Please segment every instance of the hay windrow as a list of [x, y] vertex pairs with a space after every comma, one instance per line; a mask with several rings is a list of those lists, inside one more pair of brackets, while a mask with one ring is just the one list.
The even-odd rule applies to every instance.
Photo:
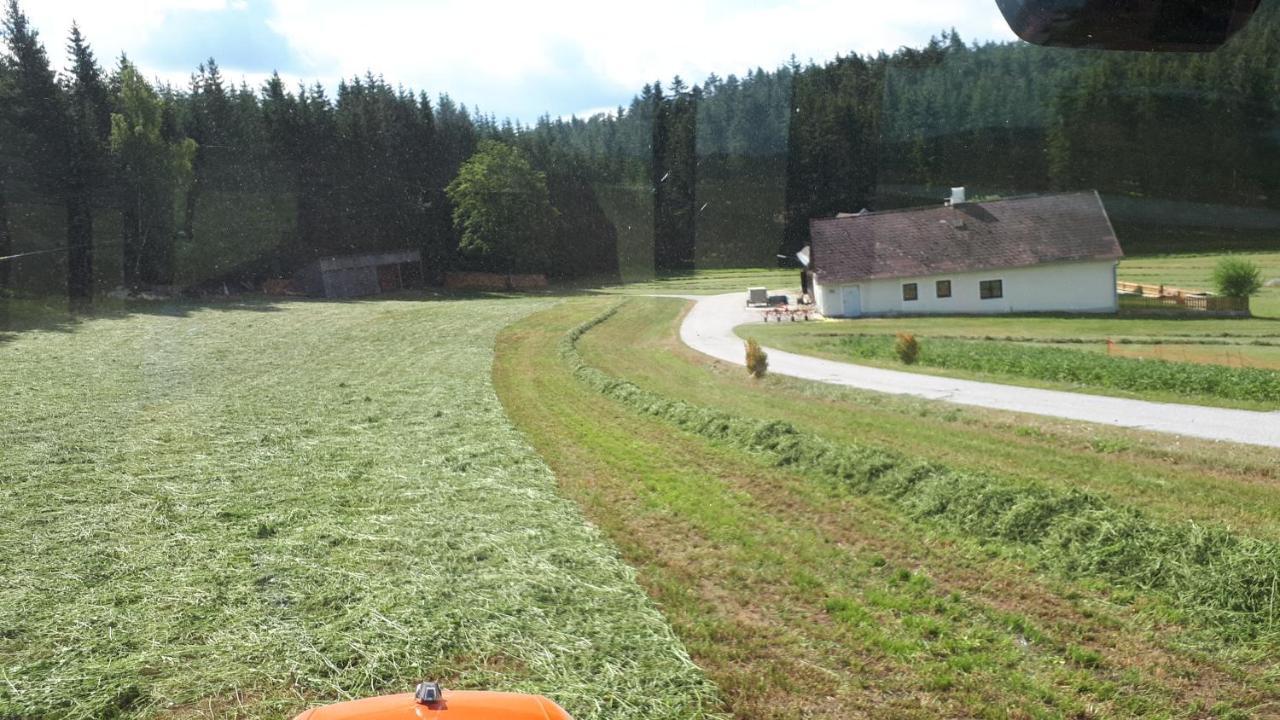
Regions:
[[777, 465], [812, 474], [851, 490], [889, 500], [910, 517], [974, 537], [1032, 548], [1046, 565], [1069, 576], [1097, 578], [1123, 587], [1164, 593], [1194, 621], [1210, 627], [1224, 638], [1272, 643], [1280, 640], [1280, 544], [1239, 535], [1223, 527], [1155, 521], [1134, 508], [1120, 506], [1104, 497], [1081, 491], [1052, 489], [983, 474], [958, 471], [877, 448], [831, 441], [803, 433], [790, 423], [742, 417], [664, 397], [588, 365], [577, 350], [577, 340], [619, 311], [618, 305], [571, 330], [561, 341], [560, 353], [579, 381], [639, 412], [664, 419], [680, 429], [762, 456]]

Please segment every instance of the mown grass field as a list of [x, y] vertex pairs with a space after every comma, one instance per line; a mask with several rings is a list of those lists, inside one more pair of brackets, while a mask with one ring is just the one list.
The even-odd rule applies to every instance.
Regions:
[[959, 531], [936, 514], [908, 511], [911, 499], [855, 491], [761, 450], [748, 450], [718, 434], [720, 419], [683, 426], [672, 419], [700, 408], [748, 419], [785, 422], [823, 443], [847, 443], [957, 472], [1002, 478], [1012, 493], [1088, 493], [1106, 506], [1137, 509], [1156, 526], [1182, 527], [1190, 520], [1263, 543], [1277, 540], [1279, 456], [1274, 452], [893, 398], [779, 378], [751, 381], [740, 368], [715, 363], [681, 346], [675, 335], [682, 302], [635, 299], [581, 337], [577, 352], [589, 368], [638, 387], [635, 403], [623, 399], [633, 392], [606, 380], [607, 393], [581, 380], [564, 354], [565, 333], [605, 311], [615, 299], [578, 299], [522, 320], [500, 335], [495, 382], [512, 416], [556, 472], [562, 488], [615, 540], [699, 662], [719, 685], [735, 717], [1251, 717], [1280, 710], [1274, 634], [1265, 629], [1244, 639], [1188, 610], [1180, 596], [1082, 572], [1066, 572], [1049, 560], [1053, 548], [1027, 540]]
[[[403, 690], [427, 676], [451, 686], [539, 692], [555, 698], [578, 718], [1121, 717], [1263, 717], [1280, 713], [1280, 617], [1259, 609], [1259, 582], [1280, 555], [1280, 452], [872, 394], [773, 376], [759, 382], [682, 346], [675, 335], [685, 302], [614, 295], [551, 298], [394, 298], [381, 301], [115, 305], [75, 322], [44, 308], [11, 303], [0, 345], [0, 717], [283, 717], [315, 703]], [[757, 283], [786, 288], [793, 274], [721, 270], [621, 292], [723, 293]], [[779, 426], [794, 427], [796, 442], [851, 449], [844, 480], [834, 479], [809, 450], [784, 454], [763, 444]], [[573, 362], [637, 388], [639, 400], [583, 382]], [[720, 420], [680, 424], [685, 413], [719, 413], [760, 433], [722, 433]], [[567, 333], [622, 302], [618, 312], [585, 333], [566, 356]], [[1054, 512], [1071, 514], [1075, 535], [1043, 529]], [[1077, 331], [1041, 317], [1041, 339]], [[1256, 319], [1237, 326], [1265, 338], [1268, 324]], [[974, 488], [968, 506], [946, 488]]]
[[312, 704], [409, 689], [422, 678], [438, 678], [451, 687], [528, 691], [549, 694], [579, 718], [689, 718], [716, 711], [715, 693], [610, 545], [557, 490], [552, 473], [509, 422], [489, 382], [494, 340], [499, 328], [551, 304], [545, 300], [500, 298], [439, 301], [406, 298], [381, 301], [134, 305], [79, 322], [13, 307], [25, 330], [0, 336], [0, 718], [287, 717]]

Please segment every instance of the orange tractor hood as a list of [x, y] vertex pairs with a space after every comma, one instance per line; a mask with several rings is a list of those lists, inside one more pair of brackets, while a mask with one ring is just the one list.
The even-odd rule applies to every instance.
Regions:
[[540, 696], [490, 692], [449, 691], [439, 703], [427, 705], [419, 702], [413, 693], [371, 698], [310, 709], [297, 716], [294, 720], [573, 720], [566, 712], [553, 702]]

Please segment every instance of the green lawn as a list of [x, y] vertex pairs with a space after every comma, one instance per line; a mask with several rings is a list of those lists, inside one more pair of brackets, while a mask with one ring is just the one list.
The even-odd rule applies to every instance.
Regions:
[[1178, 609], [1170, 596], [1053, 572], [1027, 546], [971, 536], [910, 514], [911, 499], [859, 494], [805, 470], [804, 451], [779, 458], [723, 438], [720, 418], [683, 425], [675, 419], [704, 409], [750, 420], [787, 422], [806, 438], [896, 454], [924, 467], [1003, 478], [1015, 492], [1090, 493], [1164, 523], [1226, 524], [1251, 537], [1278, 539], [1280, 505], [1274, 497], [1280, 456], [1271, 450], [1201, 442], [866, 393], [777, 377], [753, 382], [740, 368], [713, 361], [682, 346], [675, 335], [684, 302], [633, 299], [576, 344], [585, 365], [654, 395], [633, 396], [617, 384], [605, 392], [578, 377], [564, 350], [566, 333], [618, 302], [584, 297], [526, 318], [502, 334], [496, 368], [498, 394], [570, 494], [620, 547], [698, 661], [719, 685], [735, 718], [956, 717], [1245, 717], [1278, 701], [1272, 641], [1235, 643]]
[[[1123, 281], [1167, 285], [1189, 289], [1213, 290], [1211, 272], [1222, 254], [1189, 254], [1182, 255], [1135, 257], [1126, 259], [1120, 264], [1119, 279]], [[1266, 288], [1250, 302], [1254, 316], [1280, 319], [1280, 287]], [[1280, 279], [1280, 252], [1247, 252], [1238, 255], [1253, 261], [1261, 267], [1263, 280]]]
[[722, 269], [700, 270], [683, 273], [665, 275], [652, 280], [602, 287], [599, 291], [614, 294], [637, 295], [667, 294], [696, 295], [711, 295], [732, 292], [741, 292], [745, 294], [748, 287], [763, 286], [773, 289], [798, 287], [800, 282], [800, 269]]
[[0, 336], [0, 718], [285, 717], [315, 703], [408, 689], [423, 678], [439, 678], [451, 687], [531, 691], [551, 695], [579, 718], [697, 718], [718, 707], [714, 692], [606, 540], [558, 493], [554, 476], [508, 420], [489, 382], [495, 335], [505, 325], [551, 304], [535, 299], [426, 300], [406, 298], [380, 301], [132, 305], [81, 321], [9, 307], [25, 329]]

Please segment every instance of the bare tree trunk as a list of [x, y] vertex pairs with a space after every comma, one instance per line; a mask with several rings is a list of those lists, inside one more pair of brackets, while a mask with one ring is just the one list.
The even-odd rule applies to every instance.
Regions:
[[[7, 217], [7, 199], [5, 191], [5, 175], [7, 171], [6, 167], [0, 166], [0, 258], [6, 257], [13, 254], [12, 242]], [[11, 279], [10, 269], [11, 261], [0, 259], [0, 330], [9, 329], [9, 300], [6, 295]]]
[[[7, 200], [5, 190], [5, 176], [7, 168], [0, 167], [0, 258], [12, 255], [12, 244], [7, 217]], [[10, 273], [10, 262], [0, 260], [0, 291], [6, 290], [9, 286], [11, 278]]]
[[88, 191], [83, 188], [72, 188], [68, 190], [67, 203], [68, 257], [68, 295], [73, 309], [87, 305], [91, 302], [93, 291], [93, 227], [92, 204]]

